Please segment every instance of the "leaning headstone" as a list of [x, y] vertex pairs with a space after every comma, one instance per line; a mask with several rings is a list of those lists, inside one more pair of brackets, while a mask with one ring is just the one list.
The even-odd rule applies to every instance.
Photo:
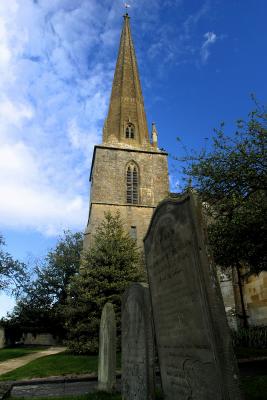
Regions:
[[237, 365], [233, 351], [231, 338], [227, 322], [223, 303], [214, 266], [208, 254], [203, 220], [200, 205], [193, 193], [182, 196], [179, 200], [169, 199], [162, 202], [155, 211], [147, 234], [144, 240], [146, 262], [150, 287], [156, 337], [163, 391], [166, 400], [238, 400], [242, 398], [238, 384]]
[[155, 396], [154, 351], [154, 342], [151, 313], [150, 297], [148, 285], [143, 283], [133, 283], [125, 292], [122, 299], [122, 400], [153, 400]]
[[115, 391], [116, 385], [116, 322], [114, 308], [111, 303], [106, 303], [102, 311], [100, 326], [99, 337], [99, 349], [98, 372], [98, 390], [109, 392]]

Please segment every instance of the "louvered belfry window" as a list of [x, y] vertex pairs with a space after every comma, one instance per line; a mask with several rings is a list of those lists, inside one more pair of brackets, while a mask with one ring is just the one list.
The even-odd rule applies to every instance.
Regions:
[[127, 168], [127, 203], [132, 204], [138, 204], [138, 170], [136, 165], [132, 164], [130, 164]]

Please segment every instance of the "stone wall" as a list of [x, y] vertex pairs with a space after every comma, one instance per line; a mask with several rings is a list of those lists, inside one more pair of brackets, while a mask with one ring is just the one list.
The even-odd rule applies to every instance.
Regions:
[[56, 338], [54, 338], [52, 334], [47, 333], [34, 335], [31, 333], [25, 333], [27, 334], [23, 334], [22, 341], [25, 345], [47, 345], [52, 346], [57, 345], [59, 344], [59, 340]]
[[121, 149], [101, 146], [96, 146], [94, 159], [92, 164], [91, 195], [91, 202], [100, 202], [110, 204], [126, 204], [126, 169], [129, 162], [133, 161], [137, 165], [140, 179], [139, 192], [139, 204], [154, 207], [164, 198], [169, 194], [169, 187], [167, 165], [167, 154], [159, 152], [148, 152], [131, 149]]
[[[91, 182], [91, 201], [89, 215], [89, 222], [85, 234], [84, 248], [87, 249], [91, 242], [91, 238], [94, 234], [97, 227], [104, 217], [104, 212], [110, 211], [113, 213], [119, 211], [124, 222], [126, 231], [130, 232], [131, 227], [135, 227], [138, 246], [143, 247], [143, 238], [145, 235], [154, 209], [160, 201], [167, 197], [169, 193], [169, 187], [167, 157], [167, 153], [156, 151], [143, 151], [130, 148], [116, 148], [104, 146], [96, 146], [92, 163]], [[138, 168], [139, 182], [139, 201], [137, 205], [127, 204], [126, 199], [126, 174], [127, 166], [130, 162], [134, 162]]]
[[258, 276], [254, 275], [249, 277], [245, 280], [244, 289], [244, 293], [245, 301], [247, 306], [247, 310], [249, 317], [249, 324], [253, 326], [258, 325], [267, 325], [267, 272], [263, 272]]
[[99, 204], [92, 204], [91, 208], [90, 223], [90, 234], [88, 234], [84, 245], [86, 249], [91, 242], [92, 236], [95, 232], [96, 228], [102, 221], [104, 217], [104, 212], [111, 212], [114, 216], [116, 212], [120, 212], [120, 215], [126, 231], [130, 233], [131, 227], [136, 227], [137, 240], [137, 244], [140, 249], [144, 248], [143, 247], [143, 238], [145, 235], [153, 213], [154, 207], [122, 206]]
[[[267, 325], [267, 272], [263, 272], [258, 276], [254, 275], [244, 279], [243, 284], [244, 301], [247, 314], [249, 316], [248, 320], [249, 326]], [[241, 314], [240, 295], [237, 280], [237, 276], [230, 271], [226, 272], [219, 271], [218, 275], [228, 321], [231, 328], [237, 329], [238, 325], [242, 325], [238, 317], [234, 316], [237, 314]]]

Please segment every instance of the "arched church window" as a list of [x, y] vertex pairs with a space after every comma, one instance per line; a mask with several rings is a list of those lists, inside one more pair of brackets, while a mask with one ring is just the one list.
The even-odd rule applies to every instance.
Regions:
[[134, 125], [132, 123], [128, 123], [126, 127], [125, 133], [125, 137], [127, 138], [134, 139], [135, 129], [134, 130]]
[[138, 190], [139, 192], [138, 185], [139, 187], [138, 171], [137, 166], [133, 163], [131, 163], [127, 168], [126, 181], [127, 199], [126, 199], [128, 204], [138, 204]]

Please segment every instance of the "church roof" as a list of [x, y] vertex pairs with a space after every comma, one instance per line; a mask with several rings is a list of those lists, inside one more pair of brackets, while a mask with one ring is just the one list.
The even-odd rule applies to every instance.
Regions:
[[[132, 147], [150, 147], [146, 117], [142, 92], [134, 46], [131, 34], [130, 23], [130, 18], [127, 13], [124, 17], [124, 22], [120, 42], [119, 50], [113, 83], [108, 114], [103, 131], [103, 143], [115, 145], [121, 144]], [[127, 127], [131, 129], [129, 135], [125, 134]]]

